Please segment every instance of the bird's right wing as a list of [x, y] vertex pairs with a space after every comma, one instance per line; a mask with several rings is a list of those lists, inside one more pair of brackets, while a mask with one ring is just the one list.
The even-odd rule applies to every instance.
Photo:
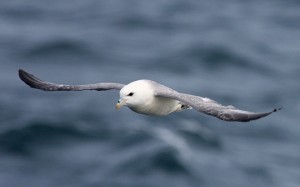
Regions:
[[31, 87], [34, 88], [46, 91], [73, 91], [92, 90], [102, 91], [114, 89], [118, 90], [122, 89], [125, 85], [124, 84], [116, 83], [98, 83], [94, 84], [78, 85], [69, 85], [59, 84], [43, 81], [31, 74], [21, 69], [19, 69], [19, 76], [21, 80]]

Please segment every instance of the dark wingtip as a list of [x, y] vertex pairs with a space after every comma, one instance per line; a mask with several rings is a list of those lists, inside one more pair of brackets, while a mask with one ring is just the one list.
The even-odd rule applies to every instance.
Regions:
[[24, 69], [19, 69], [18, 71], [20, 79], [23, 80], [24, 76], [25, 73], [26, 75], [26, 71], [22, 70]]
[[20, 68], [18, 72], [19, 74], [19, 78], [28, 85], [30, 86], [28, 83], [28, 74], [25, 70], [21, 69]]
[[282, 109], [282, 107], [278, 107], [280, 108], [276, 108], [271, 112], [276, 112]]
[[31, 74], [22, 69], [19, 69], [19, 76], [21, 80], [29, 86], [33, 88], [37, 88], [37, 85], [42, 81]]

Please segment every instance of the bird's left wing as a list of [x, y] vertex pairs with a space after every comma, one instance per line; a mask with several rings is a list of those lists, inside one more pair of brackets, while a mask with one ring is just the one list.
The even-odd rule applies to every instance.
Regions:
[[240, 110], [230, 105], [231, 106], [224, 106], [220, 104], [215, 101], [208, 98], [192, 95], [181, 93], [179, 93], [169, 88], [164, 86], [157, 83], [155, 83], [154, 88], [154, 95], [158, 97], [165, 97], [174, 99], [182, 102], [190, 106], [194, 109], [198, 111], [218, 118], [222, 120], [228, 121], [232, 121], [247, 122], [249, 121], [258, 119], [269, 115], [274, 112], [281, 109], [281, 108], [268, 112], [264, 112], [258, 113]]
[[94, 84], [78, 85], [69, 85], [59, 84], [43, 81], [31, 74], [21, 69], [19, 69], [19, 76], [21, 80], [31, 87], [34, 88], [46, 91], [75, 91], [90, 90], [94, 90], [101, 91], [114, 89], [118, 90], [122, 89], [125, 85], [124, 84], [116, 83], [98, 83]]

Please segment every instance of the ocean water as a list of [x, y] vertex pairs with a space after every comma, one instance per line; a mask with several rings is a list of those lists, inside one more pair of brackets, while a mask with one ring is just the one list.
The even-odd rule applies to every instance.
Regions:
[[[172, 186], [177, 187], [196, 186], [213, 187], [217, 186], [230, 187], [300, 187], [300, 127], [299, 123], [300, 99], [300, 2], [292, 0], [241, 1], [237, 0], [222, 1], [170, 0], [139, 0], [79, 1], [11, 0], [0, 2], [0, 148], [0, 187], [25, 187], [29, 186], [58, 187], [129, 187], [138, 186], [149, 187]], [[101, 92], [94, 91], [76, 92], [45, 92], [29, 88], [18, 77], [17, 72], [20, 67], [47, 81], [70, 84], [78, 84], [102, 82], [116, 82], [125, 83], [144, 78], [154, 80], [182, 92], [208, 97], [226, 105], [233, 105], [239, 108], [252, 111], [268, 111], [278, 107], [284, 107], [281, 111], [259, 120], [247, 123], [227, 122], [190, 110], [163, 117], [156, 117], [137, 114], [126, 108], [116, 111], [114, 106], [119, 97], [117, 91]]]

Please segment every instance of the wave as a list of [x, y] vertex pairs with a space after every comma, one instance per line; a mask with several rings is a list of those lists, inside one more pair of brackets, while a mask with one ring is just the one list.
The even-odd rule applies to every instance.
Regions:
[[231, 68], [234, 67], [240, 69], [249, 69], [254, 71], [258, 71], [264, 69], [262, 70], [267, 71], [267, 68], [253, 60], [252, 54], [246, 54], [242, 53], [231, 47], [227, 46], [201, 46], [195, 45], [186, 49], [185, 54], [185, 56], [193, 61], [198, 63], [200, 65], [205, 67], [209, 69], [221, 69], [229, 67]]
[[92, 52], [83, 42], [77, 41], [70, 39], [66, 39], [62, 38], [64, 39], [53, 39], [46, 41], [38, 43], [36, 43], [30, 48], [25, 50], [24, 55], [24, 56], [29, 57], [53, 57], [65, 55], [74, 56], [90, 55], [93, 53]]
[[185, 174], [189, 175], [189, 170], [188, 168], [181, 159], [177, 151], [174, 149], [170, 147], [159, 147], [161, 148], [151, 149], [150, 147], [149, 151], [137, 154], [126, 161], [122, 162], [120, 166], [118, 167], [116, 172], [118, 173], [122, 173], [125, 171], [129, 172], [133, 174], [145, 175], [154, 172], [159, 171], [172, 174], [177, 173]]
[[0, 135], [0, 144], [3, 150], [7, 152], [19, 154], [30, 154], [37, 146], [54, 145], [60, 145], [64, 140], [73, 139], [86, 139], [92, 137], [91, 134], [86, 133], [79, 130], [73, 127], [64, 125], [59, 126], [57, 125], [45, 122], [35, 122], [22, 128], [18, 129], [13, 129], [6, 132]]

